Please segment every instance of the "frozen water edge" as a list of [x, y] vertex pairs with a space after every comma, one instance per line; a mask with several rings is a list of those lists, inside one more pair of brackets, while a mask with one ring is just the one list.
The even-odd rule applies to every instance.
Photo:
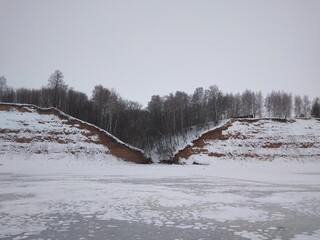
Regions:
[[122, 163], [109, 165], [102, 161], [92, 160], [55, 160], [31, 159], [27, 161], [22, 159], [7, 159], [1, 158], [0, 165], [0, 239], [159, 239], [314, 239], [319, 235], [320, 209], [320, 166], [318, 162], [307, 163], [279, 161], [271, 163], [267, 162], [217, 161], [208, 166], [178, 166], [152, 165], [144, 166]]

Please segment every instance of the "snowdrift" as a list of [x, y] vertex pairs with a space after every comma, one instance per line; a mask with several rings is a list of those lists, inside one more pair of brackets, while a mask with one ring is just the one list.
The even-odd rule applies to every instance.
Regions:
[[304, 161], [314, 161], [320, 159], [320, 121], [317, 119], [297, 119], [293, 120], [277, 119], [231, 119], [221, 127], [210, 130], [181, 150], [175, 155], [172, 161], [174, 163], [204, 163], [209, 164], [217, 160], [246, 160], [251, 159], [273, 161], [278, 159]]
[[0, 103], [0, 155], [8, 157], [12, 156], [33, 157], [41, 155], [45, 155], [51, 159], [60, 159], [65, 157], [74, 158], [82, 158], [107, 160], [111, 161], [118, 159], [141, 164], [152, 162], [149, 158], [145, 156], [143, 151], [128, 145], [118, 139], [107, 132], [93, 125], [72, 117], [54, 108], [43, 109], [33, 105], [9, 104]]

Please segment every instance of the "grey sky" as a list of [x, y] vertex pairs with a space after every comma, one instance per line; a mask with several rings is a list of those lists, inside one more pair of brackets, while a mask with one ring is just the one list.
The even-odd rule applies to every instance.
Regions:
[[47, 83], [49, 76], [57, 69], [63, 71], [66, 83], [78, 90], [85, 92], [90, 96], [94, 86], [100, 84], [108, 88], [114, 88], [124, 98], [147, 104], [153, 94], [163, 95], [180, 90], [192, 93], [196, 87], [206, 87], [215, 84], [225, 92], [238, 92], [248, 88], [255, 91], [262, 90], [264, 94], [273, 89], [308, 95], [312, 98], [320, 95], [320, 1], [316, 0], [207, 0], [157, 0], [117, 0], [111, 1], [85, 0], [0, 0], [0, 74], [6, 77], [9, 85], [15, 87], [39, 88]]

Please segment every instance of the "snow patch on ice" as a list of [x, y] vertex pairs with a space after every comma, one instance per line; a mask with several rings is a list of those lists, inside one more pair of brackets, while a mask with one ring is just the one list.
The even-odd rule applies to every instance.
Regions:
[[300, 234], [296, 234], [293, 239], [292, 237], [291, 240], [319, 240], [320, 238], [320, 230], [317, 230], [311, 233], [307, 233], [307, 232]]
[[253, 232], [249, 232], [245, 230], [244, 230], [240, 232], [235, 232], [234, 234], [242, 237], [246, 239], [255, 240], [267, 240], [268, 238], [258, 233]]

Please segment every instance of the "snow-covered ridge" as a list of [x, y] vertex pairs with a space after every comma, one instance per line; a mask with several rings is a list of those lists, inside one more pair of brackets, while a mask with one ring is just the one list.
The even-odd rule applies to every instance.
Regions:
[[42, 154], [59, 155], [60, 159], [64, 154], [73, 155], [86, 155], [90, 157], [99, 155], [103, 158], [109, 155], [128, 161], [140, 163], [147, 163], [151, 161], [145, 156], [143, 151], [126, 144], [121, 141], [104, 130], [93, 125], [72, 117], [54, 108], [43, 109], [33, 105], [17, 104], [8, 104], [0, 103], [0, 152], [2, 155], [7, 154], [17, 154], [21, 153], [26, 154]]
[[272, 119], [235, 119], [229, 121], [222, 126], [209, 131], [205, 133], [199, 138], [193, 141], [185, 148], [175, 155], [173, 162], [183, 162], [210, 163], [215, 160], [222, 159], [228, 160], [232, 159], [243, 160], [252, 159], [273, 161], [271, 160], [282, 159], [304, 161], [311, 161], [320, 160], [320, 121], [317, 119], [296, 119], [292, 120]]

